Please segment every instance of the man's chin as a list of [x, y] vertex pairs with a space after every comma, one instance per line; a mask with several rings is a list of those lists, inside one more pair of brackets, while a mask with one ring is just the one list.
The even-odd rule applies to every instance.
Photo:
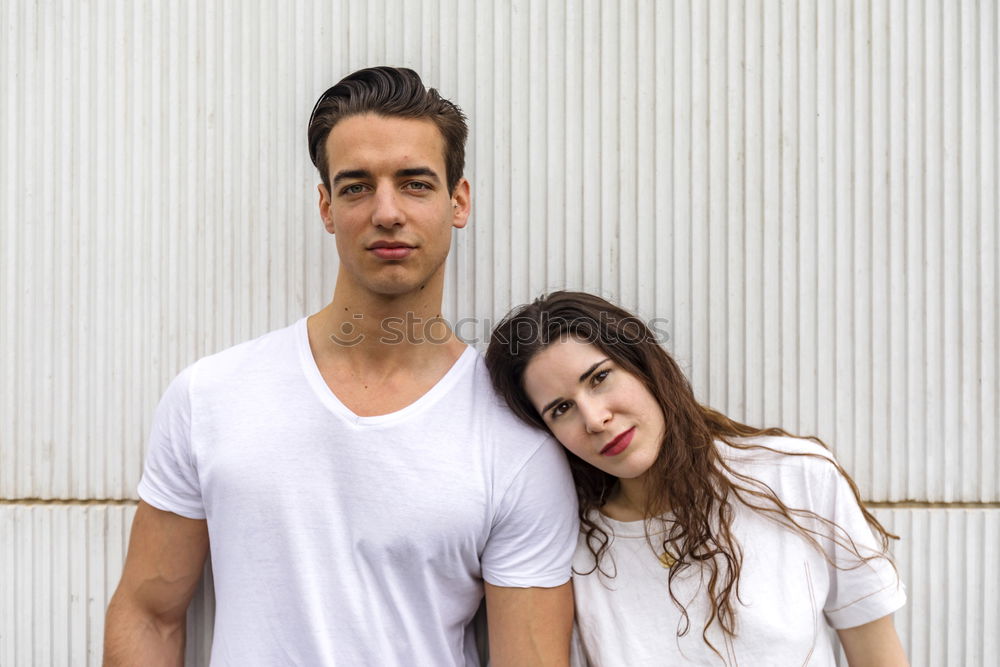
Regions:
[[402, 298], [416, 294], [425, 290], [429, 281], [416, 278], [409, 276], [404, 277], [396, 277], [373, 281], [368, 286], [368, 290], [372, 295], [391, 299]]
[[397, 267], [385, 267], [377, 275], [371, 276], [367, 283], [367, 288], [372, 294], [391, 298], [397, 298], [409, 296], [424, 292], [437, 282], [435, 278], [443, 277], [443, 271], [427, 274], [414, 272], [411, 267], [395, 266]]

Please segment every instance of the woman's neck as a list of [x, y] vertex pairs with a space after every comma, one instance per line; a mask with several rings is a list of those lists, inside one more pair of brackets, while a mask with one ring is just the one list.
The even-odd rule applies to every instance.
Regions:
[[[640, 477], [635, 479], [619, 479], [619, 484], [616, 493], [600, 508], [602, 513], [615, 520], [626, 522], [643, 520], [647, 518], [645, 511], [649, 505], [647, 501], [648, 493], [644, 480]], [[668, 510], [665, 505], [662, 511], [654, 511], [657, 516]]]

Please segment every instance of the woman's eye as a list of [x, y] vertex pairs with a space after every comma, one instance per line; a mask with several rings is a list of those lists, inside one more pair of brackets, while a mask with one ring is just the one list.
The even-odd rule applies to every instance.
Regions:
[[611, 369], [604, 369], [594, 374], [593, 379], [593, 384], [598, 384], [604, 381], [608, 376], [611, 372]]
[[570, 402], [562, 402], [553, 408], [550, 414], [553, 419], [557, 418], [566, 412], [570, 407]]

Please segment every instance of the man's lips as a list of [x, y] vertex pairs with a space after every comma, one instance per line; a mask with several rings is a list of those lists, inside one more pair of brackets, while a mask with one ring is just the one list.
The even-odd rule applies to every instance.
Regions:
[[634, 426], [616, 437], [601, 450], [600, 454], [604, 456], [614, 456], [625, 450], [629, 445], [635, 433], [635, 428]]
[[398, 260], [403, 259], [409, 255], [414, 249], [414, 247], [405, 243], [395, 242], [380, 241], [372, 244], [369, 249], [374, 255], [382, 259], [391, 260]]

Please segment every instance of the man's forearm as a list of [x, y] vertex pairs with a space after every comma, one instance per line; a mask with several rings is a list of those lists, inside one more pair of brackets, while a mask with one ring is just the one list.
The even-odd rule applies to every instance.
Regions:
[[178, 667], [184, 664], [185, 631], [186, 620], [183, 615], [177, 619], [166, 621], [137, 608], [122, 600], [112, 599], [106, 616], [103, 667], [130, 667], [137, 665], [156, 667]]

